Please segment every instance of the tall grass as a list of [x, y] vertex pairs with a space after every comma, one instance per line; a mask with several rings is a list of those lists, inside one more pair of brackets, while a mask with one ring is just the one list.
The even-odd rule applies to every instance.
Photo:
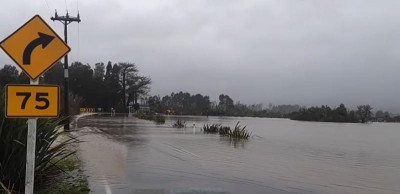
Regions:
[[211, 134], [215, 134], [217, 133], [224, 136], [227, 136], [233, 139], [249, 139], [252, 133], [246, 130], [246, 126], [242, 127], [238, 122], [235, 126], [233, 130], [228, 126], [223, 126], [220, 124], [208, 124], [204, 125], [202, 129], [204, 133]]
[[235, 126], [233, 130], [229, 130], [228, 134], [227, 134], [230, 138], [243, 139], [249, 139], [251, 135], [251, 132], [247, 131], [246, 128], [248, 126], [241, 127], [243, 126], [239, 125], [239, 121]]
[[[7, 192], [7, 190], [18, 193], [23, 190], [25, 179], [26, 150], [27, 130], [27, 119], [13, 119], [4, 117], [4, 99], [2, 96], [0, 99], [0, 179], [1, 184], [0, 193]], [[66, 146], [71, 143], [77, 141], [71, 137], [56, 143], [56, 141], [64, 132], [58, 130], [57, 128], [65, 119], [38, 119], [37, 126], [36, 151], [35, 166], [35, 182], [37, 186], [46, 181], [47, 176], [54, 167], [54, 163], [62, 160], [66, 157], [74, 153], [74, 152], [66, 150]], [[2, 187], [8, 187], [6, 189]]]
[[211, 125], [207, 123], [207, 124], [204, 125], [202, 129], [204, 133], [211, 134], [213, 134], [218, 133], [221, 126], [221, 124], [211, 124]]

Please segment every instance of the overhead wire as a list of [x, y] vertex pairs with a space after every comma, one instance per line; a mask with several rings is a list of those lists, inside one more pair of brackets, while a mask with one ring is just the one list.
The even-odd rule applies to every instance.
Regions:
[[68, 12], [67, 0], [63, 0], [65, 1], [65, 6], [67, 14]]
[[50, 17], [52, 15], [50, 7], [47, 0], [45, 0], [45, 2], [47, 6], [48, 10], [50, 14]]
[[[80, 61], [80, 22], [78, 22], [78, 26], [77, 31], [78, 29], [78, 35], [77, 40], [78, 38], [78, 43], [77, 48], [78, 46], [77, 53], [77, 60]], [[77, 10], [78, 14], [80, 13], [79, 10], [79, 0], [77, 0]]]

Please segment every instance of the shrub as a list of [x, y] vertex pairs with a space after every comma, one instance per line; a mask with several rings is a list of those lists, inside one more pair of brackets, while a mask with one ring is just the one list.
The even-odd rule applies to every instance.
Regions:
[[186, 127], [186, 122], [184, 121], [182, 121], [178, 119], [172, 126], [176, 128], [182, 128]]
[[157, 124], [164, 124], [165, 122], [165, 116], [160, 114], [156, 114], [155, 118], [154, 119]]
[[165, 122], [165, 117], [163, 115], [155, 113], [156, 112], [149, 112], [137, 111], [136, 116], [137, 118], [147, 120], [154, 121], [158, 124], [164, 124]]
[[243, 139], [249, 139], [251, 135], [251, 132], [249, 132], [246, 130], [246, 126], [242, 127], [243, 126], [239, 125], [239, 121], [235, 126], [234, 129], [229, 131], [228, 135], [230, 138]]
[[219, 128], [221, 127], [221, 124], [216, 124], [208, 125], [210, 124], [205, 124], [202, 129], [204, 133], [209, 133], [214, 134], [219, 132]]
[[233, 130], [228, 126], [223, 126], [220, 124], [208, 124], [204, 125], [202, 129], [204, 133], [210, 134], [214, 134], [218, 133], [221, 135], [227, 136], [231, 138], [238, 139], [248, 139], [251, 135], [251, 133], [246, 130], [246, 126], [243, 127], [239, 125], [239, 121], [235, 126]]
[[228, 135], [231, 130], [232, 129], [228, 126], [221, 126], [219, 129], [219, 134], [222, 135]]

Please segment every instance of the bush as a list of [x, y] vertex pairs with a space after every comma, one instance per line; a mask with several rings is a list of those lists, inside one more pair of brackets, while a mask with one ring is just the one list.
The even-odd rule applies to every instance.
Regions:
[[186, 122], [184, 121], [182, 121], [178, 119], [172, 126], [176, 128], [182, 128], [186, 127]]
[[232, 129], [228, 126], [221, 126], [219, 129], [219, 134], [221, 135], [225, 135], [229, 134], [229, 133], [231, 130]]
[[157, 124], [164, 124], [165, 122], [165, 116], [164, 116], [160, 114], [156, 114], [155, 118], [154, 119]]
[[207, 133], [214, 134], [219, 132], [219, 128], [221, 127], [221, 124], [213, 124], [211, 125], [208, 124], [204, 125], [202, 129], [204, 133]]
[[163, 115], [153, 112], [149, 112], [137, 111], [136, 116], [137, 118], [147, 120], [154, 121], [158, 124], [164, 124], [165, 122], [165, 117]]
[[242, 127], [239, 125], [239, 121], [235, 126], [233, 130], [228, 126], [223, 126], [220, 124], [214, 124], [210, 125], [208, 124], [204, 125], [202, 129], [204, 133], [210, 134], [214, 134], [218, 133], [221, 135], [225, 135], [231, 138], [240, 139], [248, 139], [251, 135], [251, 133], [246, 130], [246, 126]]
[[239, 125], [239, 121], [235, 126], [234, 130], [229, 130], [228, 135], [230, 138], [241, 139], [249, 139], [251, 135], [251, 132], [249, 132], [246, 130], [246, 126], [242, 127], [243, 126]]

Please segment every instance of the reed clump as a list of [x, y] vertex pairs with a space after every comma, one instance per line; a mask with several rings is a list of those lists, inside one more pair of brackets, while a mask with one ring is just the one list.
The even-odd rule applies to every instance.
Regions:
[[227, 126], [223, 126], [220, 124], [205, 124], [202, 129], [204, 133], [209, 134], [217, 134], [217, 133], [224, 136], [227, 136], [233, 139], [249, 139], [251, 136], [251, 132], [249, 132], [246, 128], [246, 126], [240, 126], [238, 121], [237, 123], [233, 129], [230, 128], [232, 127]]

